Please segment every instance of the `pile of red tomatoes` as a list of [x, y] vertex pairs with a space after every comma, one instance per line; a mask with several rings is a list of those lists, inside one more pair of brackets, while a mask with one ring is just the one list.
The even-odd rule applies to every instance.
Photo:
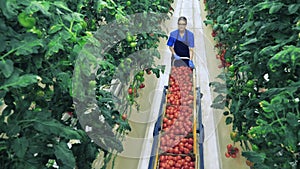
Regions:
[[158, 160], [159, 160], [157, 168], [162, 169], [195, 169], [195, 164], [194, 143], [193, 127], [194, 117], [193, 113], [194, 107], [194, 99], [193, 76], [193, 71], [188, 67], [172, 67], [171, 74], [169, 78], [169, 83], [167, 97], [167, 101], [165, 111], [163, 115], [162, 122], [162, 132], [160, 136], [160, 143], [159, 150], [160, 154]]

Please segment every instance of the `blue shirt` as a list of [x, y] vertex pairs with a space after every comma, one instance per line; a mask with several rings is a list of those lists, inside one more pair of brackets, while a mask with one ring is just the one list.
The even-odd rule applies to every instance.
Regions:
[[[176, 40], [176, 39], [183, 42], [185, 42], [187, 38], [187, 44], [190, 48], [192, 48], [194, 47], [194, 35], [191, 31], [187, 30], [186, 29], [185, 33], [183, 37], [180, 36], [178, 28], [177, 30], [171, 32], [168, 40], [167, 45], [171, 47], [172, 46], [173, 46]], [[177, 38], [178, 36], [178, 39]]]

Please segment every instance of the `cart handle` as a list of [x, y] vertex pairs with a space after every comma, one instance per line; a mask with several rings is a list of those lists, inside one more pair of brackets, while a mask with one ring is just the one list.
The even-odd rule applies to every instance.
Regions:
[[[179, 57], [182, 59], [189, 59], [191, 58], [185, 57]], [[172, 66], [174, 66], [174, 62], [177, 61], [179, 61], [174, 59], [172, 63]]]

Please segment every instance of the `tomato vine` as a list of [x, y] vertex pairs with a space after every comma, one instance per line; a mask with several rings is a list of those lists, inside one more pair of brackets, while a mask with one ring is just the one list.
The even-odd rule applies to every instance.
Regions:
[[256, 168], [299, 168], [299, 154], [300, 150], [299, 143], [300, 139], [299, 124], [300, 117], [299, 110], [299, 100], [300, 44], [299, 38], [300, 29], [299, 25], [300, 17], [300, 4], [293, 0], [285, 1], [278, 0], [272, 1], [266, 1], [262, 0], [256, 1], [237, 1], [233, 0], [223, 1], [213, 1], [207, 0], [205, 5], [208, 13], [205, 23], [212, 26], [213, 30], [213, 35], [217, 45], [215, 46], [221, 53], [225, 50], [222, 60], [224, 72], [217, 77], [221, 79], [226, 83], [212, 82], [211, 84], [219, 94], [215, 99], [212, 107], [221, 109], [225, 108], [226, 124], [233, 124], [234, 142], [240, 142], [243, 149], [242, 155], [246, 157], [249, 161], [246, 163]]
[[[158, 30], [151, 33], [147, 32], [134, 35], [136, 42], [128, 44], [125, 38], [106, 52], [105, 59], [100, 63], [97, 75], [102, 74], [103, 78], [88, 79], [87, 84], [96, 94], [97, 105], [101, 111], [91, 113], [87, 118], [100, 117], [112, 128], [107, 131], [99, 130], [101, 141], [92, 140], [86, 133], [86, 129], [78, 123], [79, 119], [73, 102], [74, 90], [79, 86], [72, 86], [72, 78], [76, 61], [80, 52], [88, 42], [95, 40], [95, 32], [106, 24], [115, 20], [122, 23], [128, 15], [144, 11], [149, 12], [166, 13], [170, 12], [170, 0], [150, 2], [111, 0], [104, 1], [88, 0], [73, 0], [59, 1], [55, 0], [39, 1], [16, 1], [2, 0], [0, 4], [0, 29], [1, 35], [0, 40], [1, 44], [0, 49], [0, 105], [4, 108], [0, 115], [0, 164], [2, 168], [26, 168], [34, 169], [59, 167], [63, 169], [76, 168], [90, 168], [100, 149], [104, 152], [104, 164], [101, 168], [106, 168], [107, 163], [114, 158], [111, 152], [120, 152], [124, 149], [120, 138], [131, 130], [128, 121], [124, 120], [121, 113], [113, 102], [114, 97], [112, 93], [102, 89], [106, 85], [110, 85], [117, 69], [125, 69], [121, 72], [130, 73], [134, 64], [136, 70], [142, 70], [148, 68], [159, 71], [163, 70], [153, 63], [154, 57], [144, 58], [141, 63], [131, 62], [127, 56], [140, 50], [153, 48], [153, 56], [160, 57], [156, 49], [160, 37], [167, 37], [155, 23], [150, 30]], [[109, 145], [112, 151], [104, 150], [101, 144]], [[161, 15], [165, 16], [152, 21], [156, 23], [160, 20], [167, 19], [167, 15]]]

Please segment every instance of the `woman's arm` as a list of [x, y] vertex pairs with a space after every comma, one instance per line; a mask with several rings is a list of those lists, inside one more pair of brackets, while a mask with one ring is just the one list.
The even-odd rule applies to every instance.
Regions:
[[173, 46], [169, 46], [169, 48], [173, 56], [175, 53], [175, 51]]
[[194, 55], [194, 48], [189, 48], [190, 60], [192, 60]]

